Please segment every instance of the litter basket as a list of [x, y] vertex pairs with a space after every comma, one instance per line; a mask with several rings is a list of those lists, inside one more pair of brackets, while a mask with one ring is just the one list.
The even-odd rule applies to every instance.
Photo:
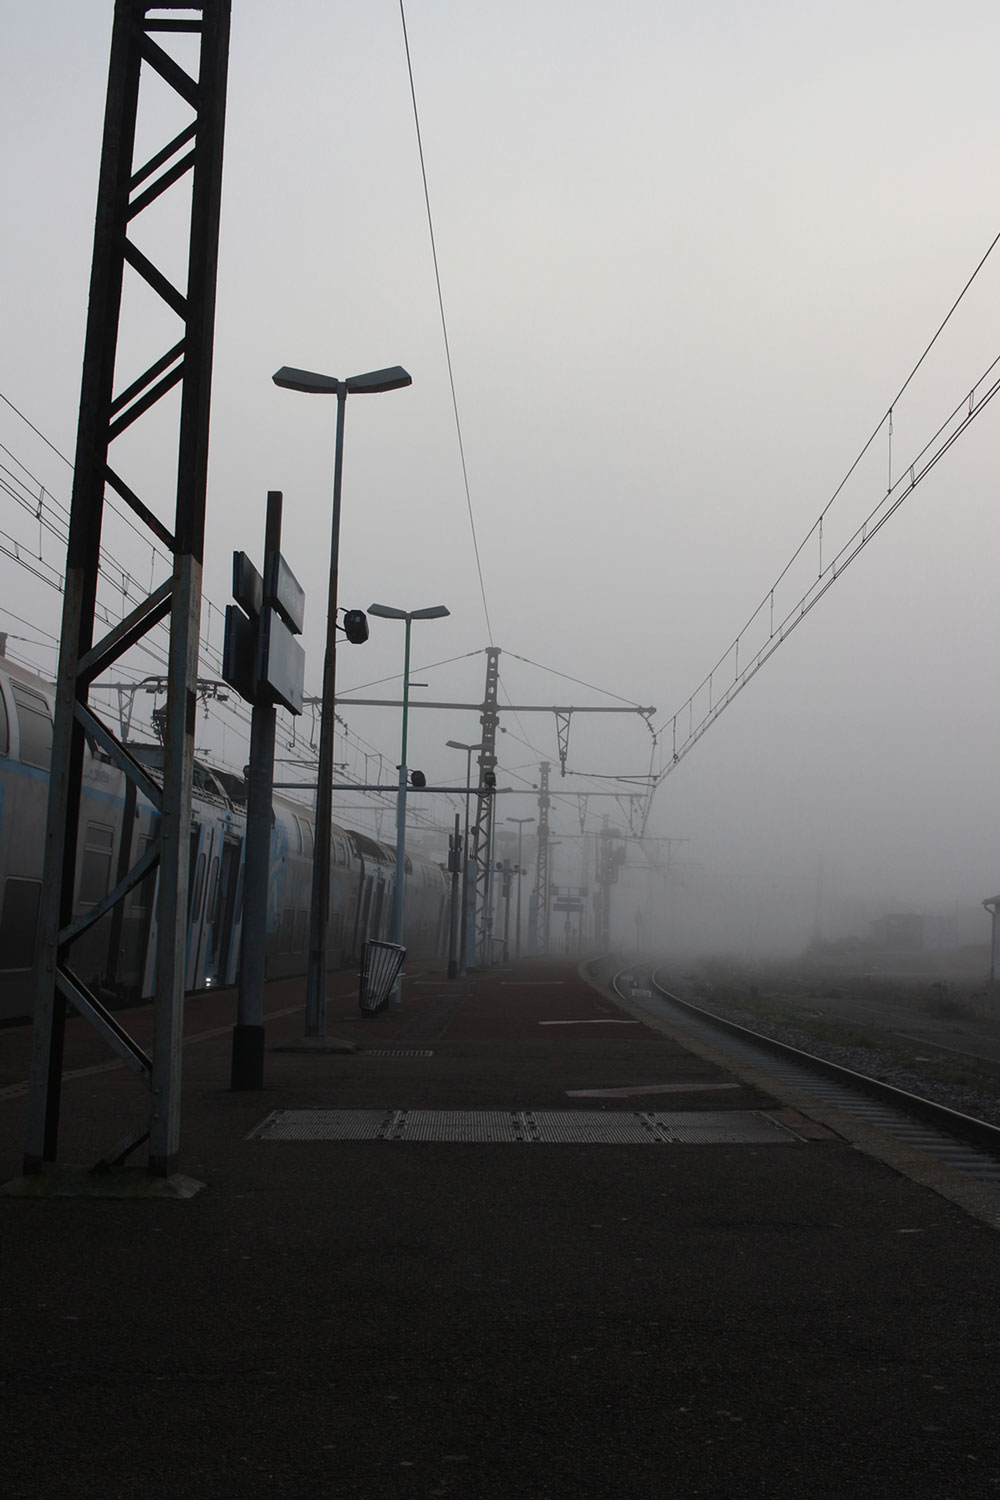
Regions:
[[363, 945], [359, 985], [359, 1008], [364, 1015], [376, 1015], [386, 1006], [405, 958], [406, 948], [393, 943], [377, 940], [369, 940]]

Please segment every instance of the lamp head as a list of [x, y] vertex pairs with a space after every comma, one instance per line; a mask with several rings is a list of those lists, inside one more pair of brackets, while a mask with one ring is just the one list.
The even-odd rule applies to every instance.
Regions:
[[349, 377], [344, 381], [319, 373], [286, 366], [278, 370], [272, 377], [273, 382], [280, 387], [311, 394], [376, 393], [400, 388], [412, 384], [412, 378], [404, 368], [398, 366]]
[[362, 393], [377, 393], [407, 387], [412, 383], [412, 378], [407, 371], [400, 366], [396, 366], [364, 374], [349, 377], [344, 383], [348, 392], [353, 394]]
[[444, 617], [451, 613], [443, 604], [412, 611], [406, 611], [390, 606], [379, 604], [371, 604], [368, 613], [379, 617], [406, 621], [421, 620]]
[[335, 378], [322, 374], [286, 366], [278, 370], [272, 377], [273, 383], [280, 387], [306, 393], [338, 395], [341, 383]]

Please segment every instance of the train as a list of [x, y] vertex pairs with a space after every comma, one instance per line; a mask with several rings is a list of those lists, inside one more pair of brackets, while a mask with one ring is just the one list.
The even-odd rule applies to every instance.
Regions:
[[[32, 1010], [52, 739], [54, 685], [6, 657], [0, 655], [0, 1022], [26, 1021]], [[245, 777], [195, 758], [190, 839], [185, 988], [188, 993], [237, 982], [242, 921], [247, 789]], [[74, 893], [74, 916], [98, 904], [139, 859], [156, 837], [158, 814], [96, 744], [86, 745]], [[330, 969], [357, 967], [366, 940], [389, 938], [396, 874], [395, 848], [356, 830], [333, 825], [328, 948]], [[74, 971], [108, 1005], [127, 1005], [152, 996], [156, 938], [156, 869], [72, 943], [69, 960]], [[307, 805], [276, 792], [273, 799], [265, 953], [267, 979], [306, 972], [315, 818]], [[443, 866], [412, 852], [405, 859], [405, 946], [411, 959], [439, 958], [447, 946], [449, 881]], [[157, 780], [163, 757], [161, 745], [129, 742], [129, 751]]]

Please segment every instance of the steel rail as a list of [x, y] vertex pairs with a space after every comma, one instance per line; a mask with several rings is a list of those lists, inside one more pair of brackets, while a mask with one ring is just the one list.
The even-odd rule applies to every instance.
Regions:
[[680, 997], [661, 985], [654, 970], [650, 976], [652, 987], [663, 997], [706, 1022], [803, 1067], [823, 1074], [847, 1086], [855, 1088], [956, 1135], [960, 1135], [1000, 1155], [1000, 1128], [959, 1111], [773, 1038], [732, 1021]]

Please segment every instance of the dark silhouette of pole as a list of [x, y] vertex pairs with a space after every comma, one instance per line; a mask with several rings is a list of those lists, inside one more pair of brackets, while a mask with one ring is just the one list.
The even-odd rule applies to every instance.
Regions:
[[412, 377], [399, 366], [341, 380], [314, 372], [285, 366], [271, 378], [279, 387], [312, 394], [333, 394], [338, 397], [326, 636], [322, 693], [309, 936], [309, 949], [306, 992], [306, 1036], [325, 1036], [333, 788], [339, 547], [345, 410], [347, 393], [377, 393], [409, 385]]
[[[237, 1018], [232, 1037], [231, 1086], [232, 1090], [262, 1088], [265, 1035], [263, 1008], [268, 881], [271, 834], [276, 707], [261, 699], [253, 704], [251, 723], [243, 902]], [[269, 491], [267, 497], [264, 562], [264, 578], [269, 578], [272, 558], [280, 551], [282, 492]]]
[[517, 890], [516, 917], [516, 932], [515, 951], [517, 960], [521, 955], [521, 887], [523, 875], [522, 844], [523, 825], [535, 822], [534, 816], [523, 818], [509, 818], [505, 821], [513, 822], [518, 825]]
[[460, 815], [456, 812], [454, 833], [449, 842], [449, 870], [451, 874], [450, 925], [449, 942], [448, 980], [456, 979], [458, 970], [458, 949], [461, 895], [460, 894], [460, 874], [463, 862], [461, 857], [462, 843]]

